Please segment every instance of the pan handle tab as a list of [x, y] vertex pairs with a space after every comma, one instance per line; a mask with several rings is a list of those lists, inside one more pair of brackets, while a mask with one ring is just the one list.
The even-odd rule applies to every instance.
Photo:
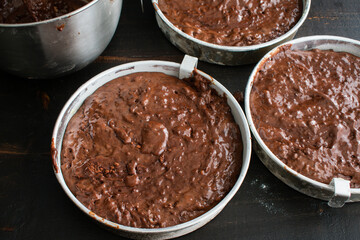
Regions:
[[179, 76], [180, 80], [181, 79], [192, 77], [191, 76], [194, 70], [197, 66], [198, 62], [198, 58], [187, 55], [185, 55], [180, 67]]
[[328, 205], [331, 207], [335, 208], [339, 208], [343, 207], [346, 202], [350, 199], [351, 194], [350, 185], [350, 181], [342, 179], [343, 178], [335, 178], [331, 181], [330, 185], [334, 187], [334, 193], [333, 197], [329, 200]]

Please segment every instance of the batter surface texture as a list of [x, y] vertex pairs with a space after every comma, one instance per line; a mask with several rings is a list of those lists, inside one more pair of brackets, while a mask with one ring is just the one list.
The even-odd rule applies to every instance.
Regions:
[[323, 183], [329, 183], [335, 176], [350, 180], [352, 187], [360, 187], [360, 58], [347, 53], [321, 50], [302, 51], [292, 50], [287, 46], [283, 48], [276, 54], [264, 63], [257, 75], [251, 92], [250, 103], [253, 121], [260, 136], [274, 154], [287, 165], [296, 171], [308, 177]]
[[240, 131], [233, 118], [225, 97], [219, 96], [209, 85], [209, 81], [197, 74], [193, 77], [183, 81], [161, 73], [136, 73], [113, 80], [100, 88], [86, 100], [68, 124], [63, 142], [61, 167], [66, 183], [75, 196], [88, 208], [100, 216], [112, 221], [128, 226], [144, 228], [155, 228], [171, 226], [188, 221], [206, 212], [216, 205], [230, 190], [238, 178], [242, 163], [242, 147]]
[[204, 0], [159, 0], [158, 4], [160, 9], [170, 22], [182, 31], [191, 36], [204, 41], [220, 45], [233, 46], [248, 46], [267, 42], [276, 38], [288, 32], [300, 20], [302, 13], [302, 0]]

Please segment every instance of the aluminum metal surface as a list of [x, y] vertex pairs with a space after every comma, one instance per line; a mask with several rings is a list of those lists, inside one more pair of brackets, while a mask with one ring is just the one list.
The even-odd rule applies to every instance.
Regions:
[[27, 78], [52, 78], [76, 71], [86, 66], [97, 58], [103, 51], [109, 43], [116, 29], [120, 16], [122, 5], [122, 0], [94, 0], [79, 9], [63, 16], [48, 20], [39, 22], [20, 24], [0, 24], [0, 68], [15, 75]]
[[68, 123], [72, 117], [80, 107], [86, 98], [107, 82], [119, 77], [138, 72], [161, 72], [172, 76], [179, 77], [180, 64], [171, 62], [161, 61], [141, 61], [121, 65], [110, 69], [94, 77], [79, 88], [68, 101], [62, 110], [57, 120], [53, 133], [53, 144], [58, 154], [54, 154], [54, 163], [56, 166], [54, 169], [57, 179], [68, 196], [83, 212], [100, 223], [108, 229], [122, 236], [137, 239], [168, 239], [181, 236], [191, 232], [201, 227], [214, 218], [226, 205], [236, 193], [240, 187], [246, 175], [249, 166], [251, 153], [251, 143], [250, 132], [245, 115], [238, 103], [228, 90], [210, 76], [198, 70], [197, 72], [212, 82], [211, 86], [220, 94], [226, 94], [228, 103], [231, 109], [235, 120], [239, 126], [242, 135], [243, 149], [242, 168], [238, 179], [233, 187], [223, 200], [210, 210], [202, 215], [190, 221], [170, 227], [154, 229], [137, 228], [125, 226], [109, 221], [95, 214], [81, 204], [71, 192], [65, 182], [61, 170], [61, 156], [60, 156], [63, 138]]
[[295, 34], [304, 22], [305, 21], [310, 10], [311, 0], [303, 0], [303, 12], [302, 16], [296, 25], [289, 31], [283, 35], [275, 39], [265, 43], [249, 46], [243, 46], [239, 47], [235, 46], [225, 46], [209, 43], [195, 38], [183, 32], [173, 25], [163, 14], [158, 5], [158, 0], [152, 0], [153, 5], [156, 12], [156, 18], [158, 25], [170, 42], [186, 54], [197, 57], [201, 60], [211, 63], [222, 65], [227, 65], [231, 66], [236, 65], [243, 65], [257, 62], [260, 59], [269, 51], [275, 47], [294, 38]]
[[[334, 185], [322, 183], [309, 178], [295, 171], [283, 163], [280, 159], [275, 156], [262, 140], [255, 127], [253, 122], [251, 113], [250, 96], [251, 91], [256, 74], [261, 68], [264, 62], [270, 57], [277, 53], [280, 47], [287, 44], [291, 45], [291, 49], [298, 50], [310, 50], [316, 48], [322, 50], [327, 50], [331, 49], [340, 52], [347, 52], [360, 57], [360, 41], [334, 36], [312, 36], [308, 37], [300, 38], [277, 47], [264, 56], [254, 69], [249, 79], [245, 92], [245, 109], [249, 125], [254, 138], [254, 149], [260, 159], [269, 170], [277, 177], [289, 186], [298, 191], [312, 197], [324, 200], [329, 201], [333, 198], [335, 189]], [[347, 202], [351, 202], [360, 201], [360, 188], [351, 188], [350, 192], [351, 196]]]

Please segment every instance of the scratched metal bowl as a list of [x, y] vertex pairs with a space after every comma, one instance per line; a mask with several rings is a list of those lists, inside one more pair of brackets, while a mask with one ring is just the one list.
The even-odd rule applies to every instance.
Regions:
[[172, 76], [179, 77], [180, 64], [171, 62], [161, 61], [140, 61], [121, 65], [110, 69], [94, 77], [79, 88], [68, 101], [62, 110], [57, 120], [52, 137], [52, 153], [55, 174], [61, 186], [71, 200], [86, 214], [100, 223], [108, 229], [122, 236], [137, 239], [168, 239], [181, 236], [191, 232], [201, 227], [210, 221], [220, 212], [236, 193], [240, 187], [245, 177], [249, 166], [251, 151], [251, 145], [250, 132], [245, 115], [238, 103], [228, 90], [210, 76], [200, 71], [197, 72], [212, 82], [211, 87], [215, 89], [221, 95], [226, 94], [228, 103], [230, 107], [235, 120], [239, 126], [242, 137], [243, 147], [242, 168], [238, 179], [233, 187], [223, 200], [210, 210], [202, 215], [190, 221], [169, 227], [154, 229], [129, 227], [112, 222], [101, 217], [92, 212], [83, 205], [73, 194], [69, 189], [64, 180], [61, 170], [61, 152], [63, 137], [68, 123], [87, 97], [94, 93], [100, 87], [110, 81], [119, 77], [138, 72], [160, 72]]
[[158, 5], [158, 0], [152, 0], [152, 2], [156, 12], [156, 19], [159, 26], [162, 31], [172, 44], [188, 55], [194, 56], [204, 61], [215, 64], [232, 66], [239, 65], [243, 65], [257, 62], [261, 58], [269, 51], [275, 47], [294, 38], [295, 34], [304, 22], [305, 21], [310, 10], [311, 0], [303, 0], [303, 11], [302, 16], [296, 25], [285, 34], [277, 38], [265, 43], [248, 46], [224, 46], [206, 42], [195, 38], [185, 33], [173, 25], [164, 15]]
[[103, 51], [109, 43], [116, 29], [120, 16], [122, 5], [122, 0], [110, 1], [95, 0], [82, 7], [68, 14], [52, 19], [39, 22], [18, 24], [0, 24], [0, 69], [21, 77], [30, 78], [52, 78], [67, 74], [81, 69], [89, 64], [97, 58]]
[[[267, 168], [277, 177], [289, 186], [298, 191], [312, 197], [324, 200], [329, 201], [333, 198], [335, 190], [333, 184], [325, 184], [307, 177], [295, 171], [282, 162], [281, 160], [274, 155], [261, 138], [254, 125], [251, 113], [251, 109], [250, 96], [254, 80], [258, 72], [266, 61], [278, 52], [278, 51], [281, 46], [289, 44], [293, 50], [309, 50], [313, 49], [328, 50], [333, 50], [339, 52], [347, 52], [360, 57], [360, 42], [358, 41], [346, 38], [333, 36], [311, 36], [294, 40], [280, 46], [267, 53], [257, 65], [254, 69], [249, 79], [245, 93], [245, 109], [249, 125], [254, 138], [253, 139], [254, 149], [260, 159]], [[351, 202], [360, 201], [360, 188], [350, 188], [350, 198], [345, 202]]]

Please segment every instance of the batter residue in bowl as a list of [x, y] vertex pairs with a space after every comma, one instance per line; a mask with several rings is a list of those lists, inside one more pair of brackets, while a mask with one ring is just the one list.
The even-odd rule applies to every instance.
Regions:
[[11, 24], [18, 23], [23, 23], [36, 22], [58, 17], [71, 12], [83, 6], [92, 1], [93, 0], [0, 0], [0, 23], [7, 23]]

